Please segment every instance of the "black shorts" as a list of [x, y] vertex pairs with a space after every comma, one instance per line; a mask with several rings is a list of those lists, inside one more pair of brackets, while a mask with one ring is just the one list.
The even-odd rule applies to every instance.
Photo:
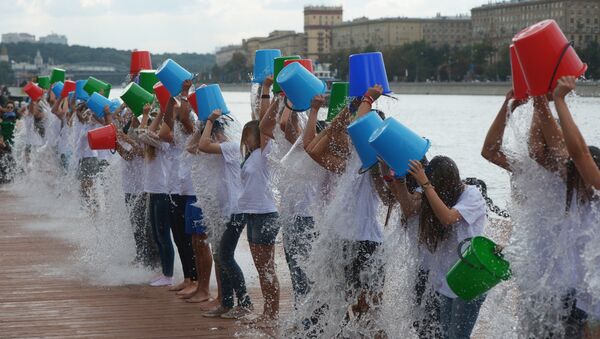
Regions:
[[344, 241], [343, 246], [343, 257], [345, 264], [345, 278], [348, 292], [352, 294], [357, 291], [368, 290], [372, 292], [378, 292], [382, 291], [384, 280], [384, 264], [381, 251], [381, 243], [372, 241]]

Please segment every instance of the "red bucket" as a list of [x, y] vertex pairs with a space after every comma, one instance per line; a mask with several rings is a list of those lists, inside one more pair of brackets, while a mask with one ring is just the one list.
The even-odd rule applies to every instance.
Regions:
[[514, 94], [513, 98], [519, 100], [524, 99], [528, 97], [527, 90], [527, 84], [525, 80], [521, 66], [518, 59], [514, 45], [510, 45], [510, 50], [511, 73], [512, 81], [512, 85]]
[[161, 82], [157, 82], [153, 87], [153, 89], [155, 93], [159, 103], [161, 111], [164, 113], [166, 111], [166, 107], [171, 95], [167, 89]]
[[311, 59], [290, 59], [284, 61], [284, 67], [292, 63], [300, 63], [301, 65], [312, 73], [314, 73], [313, 63]]
[[131, 55], [130, 74], [134, 75], [138, 74], [142, 70], [148, 70], [152, 69], [151, 54], [147, 51], [133, 51]]
[[40, 99], [42, 97], [43, 93], [43, 89], [39, 87], [39, 86], [32, 82], [28, 82], [23, 88], [23, 91], [30, 97], [32, 101], [36, 101]]
[[197, 100], [196, 93], [194, 90], [188, 97], [188, 101], [192, 107], [192, 108], [197, 115], [198, 115], [198, 105]]
[[587, 69], [587, 65], [582, 62], [556, 22], [553, 20], [544, 20], [529, 27], [518, 33], [513, 39], [513, 43], [528, 86], [529, 95], [534, 96], [544, 95], [556, 87], [558, 79], [564, 76], [572, 76], [579, 77], [583, 75]]
[[62, 99], [63, 98], [68, 96], [70, 92], [72, 92], [76, 90], [76, 83], [75, 81], [67, 80], [64, 83], [63, 88], [60, 95]]
[[112, 124], [111, 124], [92, 130], [88, 131], [88, 141], [89, 145], [92, 150], [112, 150], [116, 149], [116, 144], [117, 140], [116, 133], [117, 132], [116, 127]]

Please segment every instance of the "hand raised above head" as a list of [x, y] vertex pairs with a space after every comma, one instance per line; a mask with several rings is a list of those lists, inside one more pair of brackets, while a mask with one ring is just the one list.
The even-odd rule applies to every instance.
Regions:
[[423, 166], [419, 161], [415, 160], [411, 160], [409, 163], [409, 169], [408, 173], [412, 175], [415, 179], [421, 186], [427, 183], [429, 180], [426, 174]]
[[274, 79], [273, 75], [270, 75], [265, 78], [263, 82], [263, 87], [269, 87], [274, 83]]
[[576, 88], [576, 78], [573, 76], [566, 76], [564, 77], [563, 77], [558, 80], [558, 84], [554, 91], [554, 97], [555, 99], [560, 98], [564, 98], [565, 96]]
[[219, 109], [214, 109], [211, 114], [208, 118], [211, 122], [213, 122], [220, 118], [222, 114], [222, 111]]
[[324, 105], [325, 101], [325, 97], [322, 95], [317, 95], [312, 99], [311, 104], [311, 108], [317, 110]]
[[369, 96], [373, 98], [373, 100], [377, 100], [383, 93], [383, 88], [381, 85], [377, 84], [375, 84], [375, 85], [369, 88], [365, 94], [365, 96]]

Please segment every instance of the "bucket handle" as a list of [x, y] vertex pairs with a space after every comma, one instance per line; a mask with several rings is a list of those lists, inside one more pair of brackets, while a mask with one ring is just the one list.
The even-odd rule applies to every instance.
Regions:
[[[479, 267], [471, 263], [464, 258], [462, 249], [465, 243], [470, 242], [471, 242], [473, 238], [469, 237], [460, 242], [458, 246], [457, 252], [459, 257], [461, 261], [468, 265], [470, 267], [479, 270], [484, 270], [486, 271], [497, 279], [506, 280], [504, 277], [501, 277], [497, 275], [483, 266]], [[500, 253], [501, 251], [502, 250], [497, 247], [493, 250], [495, 254], [500, 256], [502, 257], [504, 256]]]
[[306, 111], [306, 109], [304, 110], [300, 110], [292, 108], [288, 103], [288, 99], [286, 95], [284, 98], [284, 103], [286, 107], [292, 111], [297, 112], [302, 112]]
[[555, 67], [548, 87], [548, 91], [552, 91], [552, 86], [557, 72], [560, 65], [564, 56], [568, 50], [570, 48], [574, 45], [574, 41], [572, 39], [571, 41], [567, 43], [565, 47], [563, 49]]

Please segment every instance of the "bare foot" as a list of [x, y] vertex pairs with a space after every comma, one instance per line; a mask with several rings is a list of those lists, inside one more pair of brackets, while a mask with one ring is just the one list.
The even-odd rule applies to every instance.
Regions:
[[263, 315], [261, 315], [253, 321], [252, 326], [252, 327], [264, 329], [270, 329], [278, 327], [278, 320], [277, 318], [273, 318], [269, 316]]
[[189, 297], [193, 296], [197, 291], [197, 283], [193, 282], [190, 284], [189, 284], [184, 288], [176, 293], [176, 295], [181, 296], [185, 296], [189, 295]]
[[217, 299], [210, 299], [200, 304], [200, 309], [206, 311], [212, 310], [217, 308], [221, 305], [220, 300], [220, 298], [215, 298]]
[[202, 293], [203, 292], [198, 292], [190, 298], [185, 300], [188, 302], [193, 303], [200, 303], [208, 301], [211, 297], [210, 294]]
[[171, 286], [168, 290], [171, 291], [180, 291], [187, 287], [189, 283], [189, 282], [184, 280], [184, 281], [176, 285]]

